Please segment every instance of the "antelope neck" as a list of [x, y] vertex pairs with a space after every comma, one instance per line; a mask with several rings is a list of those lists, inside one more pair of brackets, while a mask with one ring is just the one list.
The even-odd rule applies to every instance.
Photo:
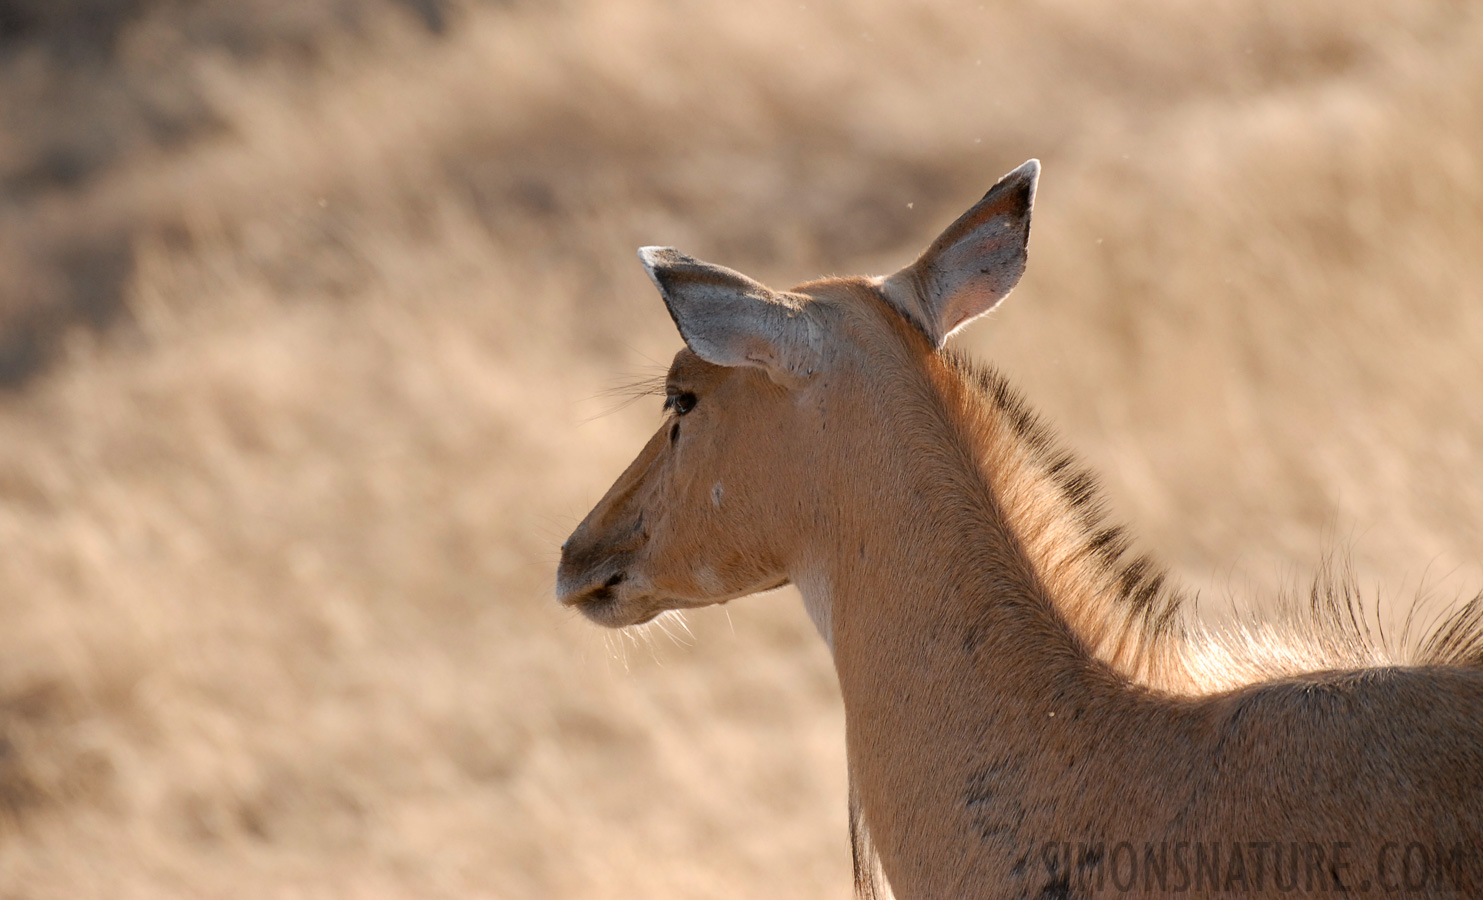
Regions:
[[[1093, 659], [1058, 616], [984, 477], [975, 451], [929, 383], [908, 383], [896, 390], [875, 392], [856, 414], [859, 459], [841, 468], [832, 506], [814, 537], [803, 590], [828, 590], [830, 615], [831, 642], [846, 712], [851, 779], [886, 872], [902, 896], [938, 896], [952, 891], [939, 881], [948, 875], [905, 849], [928, 841], [964, 863], [952, 871], [1023, 869], [1035, 828], [1052, 821], [1052, 805], [1073, 803], [1045, 771], [1074, 772], [1078, 781], [1100, 762], [1076, 758], [1076, 749], [1113, 743], [1128, 751], [1159, 737], [1159, 704]], [[1108, 767], [1126, 765], [1127, 754], [1115, 751], [1104, 758]], [[840, 453], [850, 454], [849, 436], [831, 434]], [[1125, 734], [1128, 722], [1139, 722], [1143, 736]]]

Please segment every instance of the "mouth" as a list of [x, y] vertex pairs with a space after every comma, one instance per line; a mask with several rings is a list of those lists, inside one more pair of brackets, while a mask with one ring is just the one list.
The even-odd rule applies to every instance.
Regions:
[[592, 622], [612, 629], [647, 623], [656, 617], [666, 609], [662, 604], [656, 604], [652, 600], [621, 589], [629, 580], [626, 573], [621, 571], [610, 576], [600, 584], [579, 591], [561, 592], [560, 601], [563, 606], [576, 609]]
[[625, 604], [613, 595], [598, 599], [584, 598], [565, 604], [576, 609], [594, 624], [613, 629], [644, 624], [652, 620], [666, 610], [661, 606], [656, 608], [646, 604], [642, 610], [634, 611], [632, 602]]

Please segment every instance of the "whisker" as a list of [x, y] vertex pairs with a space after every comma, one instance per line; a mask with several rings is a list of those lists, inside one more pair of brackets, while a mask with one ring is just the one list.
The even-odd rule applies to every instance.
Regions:
[[609, 660], [616, 658], [621, 664], [625, 673], [630, 673], [630, 669], [626, 646], [621, 638], [610, 631], [603, 631], [604, 641], [609, 650]]
[[696, 639], [694, 634], [689, 626], [686, 618], [681, 610], [671, 610], [671, 621], [675, 623], [686, 634], [693, 645]]
[[[661, 631], [677, 646], [687, 647], [694, 646], [694, 637], [678, 610], [671, 610], [663, 613], [654, 620], [653, 624]], [[667, 627], [669, 622], [673, 622], [689, 636], [689, 640], [683, 640]]]
[[664, 663], [657, 654], [657, 646], [653, 636], [653, 630], [654, 620], [649, 622], [627, 626], [620, 630], [627, 639], [631, 641], [636, 649], [641, 647], [647, 650], [650, 656], [658, 666], [663, 667]]
[[579, 424], [584, 425], [613, 414], [625, 409], [640, 399], [653, 396], [662, 396], [665, 391], [667, 368], [662, 372], [656, 373], [651, 371], [605, 389], [590, 397], [591, 400], [619, 398], [619, 401], [582, 420]]

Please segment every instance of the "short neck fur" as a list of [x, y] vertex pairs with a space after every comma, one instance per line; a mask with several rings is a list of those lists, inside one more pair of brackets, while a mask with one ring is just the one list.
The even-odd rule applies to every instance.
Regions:
[[[1033, 896], [1048, 873], [1030, 854], [1058, 822], [1081, 821], [1093, 829], [1114, 808], [1128, 821], [1128, 796], [1151, 796], [1132, 788], [1128, 774], [1138, 756], [1155, 746], [1192, 739], [1182, 732], [1198, 726], [1173, 703], [1135, 684], [1097, 657], [1061, 613], [1040, 573], [1046, 562], [1032, 557], [1036, 537], [1026, 541], [1000, 497], [1017, 473], [987, 473], [984, 460], [1020, 460], [1028, 467], [1017, 476], [1043, 481], [1012, 422], [989, 428], [965, 415], [965, 404], [984, 405], [974, 386], [948, 359], [932, 355], [925, 370], [901, 356], [891, 372], [877, 366], [875, 389], [860, 392], [862, 406], [830, 418], [855, 423], [855, 432], [829, 434], [830, 444], [854, 458], [829, 489], [840, 501], [829, 505], [808, 553], [811, 578], [826, 581], [831, 594], [833, 649], [846, 711], [852, 788], [890, 881], [904, 897], [952, 896], [969, 884], [1014, 883]], [[1075, 759], [1075, 748], [1106, 747], [1100, 756]]]

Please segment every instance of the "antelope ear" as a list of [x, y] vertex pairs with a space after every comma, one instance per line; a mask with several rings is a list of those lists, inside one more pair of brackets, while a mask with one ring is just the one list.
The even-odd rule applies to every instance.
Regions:
[[714, 364], [731, 367], [752, 366], [764, 369], [775, 382], [794, 388], [814, 374], [820, 359], [817, 337], [819, 333], [801, 296], [776, 292], [738, 272], [691, 258], [671, 248], [645, 247], [637, 251], [687, 346], [699, 356]]
[[977, 204], [946, 229], [916, 261], [883, 281], [882, 286], [892, 304], [921, 327], [939, 348], [950, 333], [974, 318], [994, 308], [1012, 290], [1025, 270], [1032, 208], [1040, 167], [1033, 158], [999, 180]]

